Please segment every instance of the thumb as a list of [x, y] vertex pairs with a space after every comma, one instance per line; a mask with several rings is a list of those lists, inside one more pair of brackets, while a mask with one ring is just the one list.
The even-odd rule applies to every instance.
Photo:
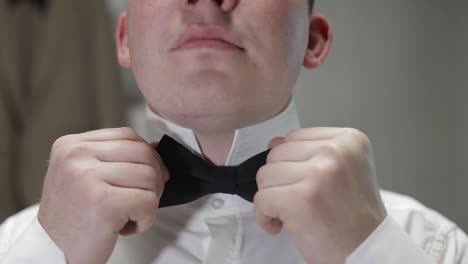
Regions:
[[283, 143], [285, 139], [284, 137], [276, 137], [272, 139], [269, 144], [268, 147], [270, 149], [274, 148], [279, 145]]

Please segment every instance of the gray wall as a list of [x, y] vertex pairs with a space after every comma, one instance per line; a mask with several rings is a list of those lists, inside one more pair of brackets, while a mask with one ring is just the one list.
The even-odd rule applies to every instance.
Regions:
[[329, 59], [323, 67], [313, 72], [303, 71], [297, 86], [296, 99], [304, 126], [352, 126], [365, 131], [373, 141], [380, 184], [383, 188], [410, 195], [441, 212], [468, 230], [468, 207], [465, 202], [468, 189], [468, 140], [467, 105], [468, 93], [467, 50], [468, 46], [467, 21], [468, 12], [466, 0], [429, 1], [425, 0], [394, 0], [390, 1], [374, 0], [335, 1], [318, 1], [317, 11], [324, 14], [330, 19], [335, 31], [335, 44]]
[[[456, 171], [459, 175], [459, 183], [455, 192], [457, 195], [459, 201], [468, 201], [467, 197], [468, 179], [468, 109], [468, 27], [468, 1], [464, 0], [458, 0], [457, 8], [458, 12], [456, 26], [458, 33], [457, 45], [456, 50], [460, 58], [457, 61], [458, 67], [453, 69], [457, 76], [457, 84], [454, 86], [457, 87], [456, 102], [456, 124], [457, 138], [455, 143], [456, 145], [456, 152], [457, 162]], [[460, 211], [454, 210], [453, 215], [465, 223], [465, 230], [468, 230], [468, 204], [461, 202], [462, 209]]]

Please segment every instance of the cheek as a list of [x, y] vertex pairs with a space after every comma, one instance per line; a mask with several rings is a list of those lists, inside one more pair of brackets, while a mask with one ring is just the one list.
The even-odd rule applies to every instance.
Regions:
[[137, 10], [136, 10], [134, 14], [130, 14], [129, 21], [129, 45], [131, 50], [137, 55], [143, 52], [149, 52], [161, 50], [167, 48], [167, 43], [165, 43], [168, 38], [167, 34], [173, 31], [169, 30], [170, 26], [168, 23], [170, 15], [170, 8], [147, 8], [152, 5], [148, 4]]
[[[277, 54], [282, 57], [283, 63], [288, 63], [289, 65], [292, 63], [296, 64], [298, 59], [298, 54], [305, 54], [305, 50], [307, 43], [308, 35], [308, 18], [305, 11], [302, 9], [302, 5], [286, 4], [287, 1], [278, 1], [283, 3], [278, 10], [271, 11], [264, 20], [266, 22], [263, 27], [263, 29], [268, 29], [263, 36], [266, 48], [273, 54]], [[262, 30], [262, 28], [258, 28], [257, 30]]]
[[265, 70], [265, 73], [276, 77], [272, 82], [278, 82], [279, 79], [285, 82], [284, 85], [291, 85], [295, 80], [301, 68], [302, 62], [304, 58], [308, 39], [308, 29], [309, 19], [305, 4], [297, 0], [283, 0], [279, 1], [263, 0], [255, 0], [249, 7], [245, 7], [243, 19], [244, 27], [249, 31], [247, 35], [252, 37], [252, 56], [255, 57], [261, 69]]
[[163, 73], [157, 74], [164, 69], [164, 64], [159, 62], [165, 61], [164, 55], [168, 52], [175, 37], [174, 20], [173, 16], [176, 9], [174, 5], [168, 5], [168, 0], [154, 1], [156, 0], [140, 1], [134, 0], [138, 3], [130, 7], [129, 4], [129, 44], [131, 60], [131, 66], [140, 87], [144, 88], [150, 83], [154, 81], [154, 77], [163, 75]]

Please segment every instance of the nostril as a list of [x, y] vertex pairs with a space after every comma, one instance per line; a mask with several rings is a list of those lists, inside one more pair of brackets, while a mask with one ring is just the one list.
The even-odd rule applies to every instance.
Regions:
[[[213, 0], [220, 6], [223, 4], [224, 0]], [[196, 4], [197, 2], [197, 0], [188, 0], [188, 3], [191, 4]]]
[[[220, 7], [222, 11], [226, 12], [230, 12], [237, 6], [238, 0], [205, 0], [212, 3], [214, 2]], [[199, 0], [187, 0], [187, 3], [191, 5], [195, 5], [201, 1]]]

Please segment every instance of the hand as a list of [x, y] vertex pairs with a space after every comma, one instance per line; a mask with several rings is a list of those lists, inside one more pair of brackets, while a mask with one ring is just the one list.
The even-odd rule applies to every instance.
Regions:
[[372, 233], [385, 218], [387, 214], [380, 197], [376, 179], [372, 148], [369, 139], [360, 131], [348, 128], [310, 128], [293, 131], [284, 138], [275, 138], [270, 143], [271, 151], [267, 159], [267, 164], [260, 169], [257, 176], [259, 190], [254, 199], [256, 221], [267, 233], [274, 234], [280, 232], [283, 226], [287, 229], [295, 245], [309, 264], [343, 264], [348, 256]]
[[119, 128], [94, 131], [82, 134], [65, 136], [57, 140], [53, 146], [48, 170], [45, 180], [38, 218], [47, 233], [64, 252], [68, 263], [74, 263], [101, 264], [106, 263], [114, 248], [119, 234], [129, 235], [146, 231], [153, 225], [160, 198], [169, 175], [159, 156], [151, 145], [147, 143], [132, 130], [128, 128]]

